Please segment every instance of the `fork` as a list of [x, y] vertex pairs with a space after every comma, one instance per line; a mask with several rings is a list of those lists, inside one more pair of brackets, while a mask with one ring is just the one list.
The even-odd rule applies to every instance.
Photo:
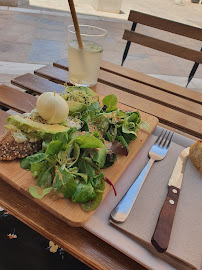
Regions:
[[163, 160], [167, 153], [173, 136], [173, 132], [168, 132], [168, 134], [166, 130], [163, 130], [149, 151], [149, 155], [150, 159], [149, 160], [139, 175], [121, 200], [113, 210], [112, 209], [111, 215], [111, 219], [115, 222], [120, 223], [124, 222], [127, 218], [133, 206], [134, 202], [135, 202], [143, 184], [154, 162]]

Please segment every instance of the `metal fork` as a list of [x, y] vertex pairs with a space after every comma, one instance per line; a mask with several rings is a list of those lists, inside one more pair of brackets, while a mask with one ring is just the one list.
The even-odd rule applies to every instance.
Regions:
[[115, 222], [121, 223], [125, 221], [127, 218], [139, 193], [140, 190], [150, 170], [154, 162], [157, 161], [163, 160], [166, 155], [173, 136], [173, 132], [168, 132], [164, 130], [163, 130], [151, 148], [149, 152], [149, 156], [150, 158], [149, 160], [141, 172], [127, 192], [111, 213], [111, 219]]

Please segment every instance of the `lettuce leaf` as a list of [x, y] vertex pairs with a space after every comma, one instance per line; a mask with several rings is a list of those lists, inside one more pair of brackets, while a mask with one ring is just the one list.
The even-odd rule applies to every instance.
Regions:
[[102, 179], [98, 188], [96, 190], [95, 188], [96, 198], [85, 203], [82, 203], [82, 208], [86, 211], [93, 211], [99, 206], [102, 201], [103, 194], [105, 189], [105, 182], [103, 178]]
[[78, 136], [73, 139], [70, 143], [76, 142], [80, 147], [81, 148], [103, 148], [105, 147], [101, 141], [101, 140], [92, 135], [80, 135], [82, 136]]
[[92, 185], [91, 184], [91, 183], [86, 184], [82, 183], [79, 183], [77, 187], [77, 189], [75, 193], [73, 194], [72, 199], [73, 202], [82, 203], [84, 203], [88, 201], [92, 200], [96, 198], [96, 194], [94, 189]]
[[63, 198], [68, 198], [70, 197], [76, 192], [77, 188], [77, 184], [72, 174], [64, 170], [59, 169], [59, 173], [56, 174], [55, 181], [53, 185], [53, 187], [57, 192], [62, 194], [65, 197]]
[[45, 153], [47, 154], [45, 155], [49, 155], [53, 156], [57, 154], [61, 151], [63, 150], [63, 142], [59, 140], [55, 140], [51, 141]]
[[40, 174], [37, 179], [37, 185], [40, 187], [49, 187], [52, 181], [52, 176], [50, 171], [52, 167], [50, 167], [46, 170], [43, 170]]
[[46, 188], [41, 191], [41, 194], [38, 193], [37, 186], [33, 186], [29, 188], [29, 191], [32, 196], [38, 199], [41, 199], [46, 195], [51, 192], [53, 188], [51, 187]]
[[102, 168], [104, 165], [106, 160], [107, 150], [105, 146], [104, 147], [96, 149], [93, 149], [92, 152], [91, 156], [93, 161], [97, 163], [96, 164], [100, 167], [98, 168]]
[[108, 107], [108, 108], [115, 107], [116, 107], [117, 103], [117, 97], [113, 94], [106, 96], [105, 97], [102, 102], [103, 104], [104, 105]]
[[23, 169], [29, 169], [31, 168], [31, 164], [37, 163], [42, 161], [46, 159], [47, 157], [48, 156], [44, 153], [39, 153], [39, 152], [31, 156], [29, 156], [21, 160], [20, 164]]

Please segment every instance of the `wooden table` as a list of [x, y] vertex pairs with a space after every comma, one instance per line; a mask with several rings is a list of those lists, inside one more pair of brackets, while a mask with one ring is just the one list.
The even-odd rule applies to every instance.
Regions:
[[[143, 111], [158, 117], [161, 125], [192, 138], [202, 138], [202, 94], [190, 90], [164, 81], [153, 78], [138, 72], [103, 61], [101, 69], [98, 84], [93, 88], [98, 94], [105, 95], [113, 93], [118, 97], [118, 101], [122, 103]], [[143, 270], [145, 268], [82, 228], [75, 228], [69, 226], [44, 210], [42, 208], [0, 179], [0, 205], [20, 220], [39, 233], [56, 243], [65, 250], [86, 264], [93, 269], [127, 270], [131, 269]], [[0, 86], [0, 104], [8, 108], [21, 113], [28, 112], [34, 108], [35, 99], [32, 95], [37, 95], [47, 91], [53, 91], [60, 92], [64, 90], [63, 84], [68, 81], [68, 63], [64, 60], [60, 60], [52, 65], [41, 68], [35, 71], [35, 74], [28, 74], [15, 78], [12, 82], [14, 85], [26, 90], [27, 94], [17, 88], [13, 88], [3, 85]], [[8, 113], [0, 110], [0, 134], [7, 132], [2, 126], [5, 122]]]

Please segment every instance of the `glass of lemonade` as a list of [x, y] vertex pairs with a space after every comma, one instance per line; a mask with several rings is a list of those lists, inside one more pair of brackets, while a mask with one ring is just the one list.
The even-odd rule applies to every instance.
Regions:
[[97, 83], [98, 75], [100, 67], [102, 55], [104, 38], [107, 33], [104, 29], [98, 27], [87, 25], [80, 25], [80, 30], [83, 46], [80, 50], [77, 40], [75, 30], [73, 24], [68, 27], [68, 51], [69, 73], [69, 79], [72, 84], [79, 86], [92, 86]]

